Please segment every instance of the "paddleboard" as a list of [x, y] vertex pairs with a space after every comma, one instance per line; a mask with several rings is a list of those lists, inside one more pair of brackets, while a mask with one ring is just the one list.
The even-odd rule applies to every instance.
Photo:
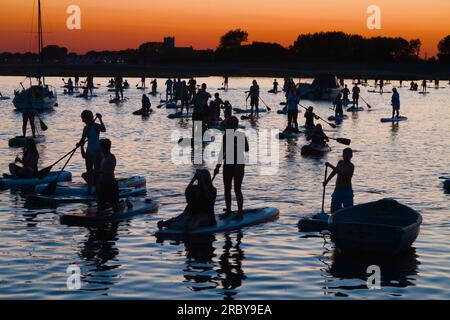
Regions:
[[29, 137], [17, 136], [13, 138], [9, 139], [8, 143], [9, 147], [24, 147], [27, 139], [33, 139], [37, 145], [39, 143], [45, 142], [46, 138], [44, 135], [38, 135], [34, 138], [30, 136]]
[[138, 111], [135, 111], [131, 114], [135, 115], [148, 116], [154, 111], [152, 110], [148, 111], [140, 110], [136, 110]]
[[128, 99], [129, 98], [119, 99], [114, 99], [116, 98], [109, 100], [109, 103], [114, 104], [118, 104], [126, 102]]
[[[7, 175], [0, 179], [0, 188], [15, 187], [21, 187], [34, 186], [40, 184], [47, 184], [55, 180], [59, 172], [52, 172], [48, 174], [48, 175], [41, 179], [35, 178], [27, 179], [23, 179], [17, 178]], [[58, 181], [67, 181], [71, 180], [72, 176], [70, 172], [64, 171], [59, 175]]]
[[116, 214], [110, 209], [100, 213], [96, 207], [89, 208], [81, 212], [75, 213], [68, 213], [61, 216], [60, 221], [62, 224], [71, 225], [83, 225], [96, 224], [113, 223], [129, 219], [136, 216], [151, 213], [156, 213], [158, 210], [158, 203], [150, 199], [141, 200], [137, 199], [133, 199], [129, 201], [133, 204], [132, 208], [127, 207], [120, 212]]
[[280, 109], [282, 110], [277, 110], [277, 114], [282, 114], [286, 115], [287, 113], [287, 109]]
[[[195, 143], [197, 143], [197, 140], [194, 140], [190, 137], [181, 137], [178, 142], [179, 145], [184, 147], [191, 146]], [[209, 141], [202, 141], [202, 143], [203, 145], [211, 143], [215, 141], [215, 137], [213, 135]]]
[[381, 118], [380, 122], [393, 122], [406, 121], [407, 119], [407, 117], [403, 116], [399, 116], [401, 117], [391, 118]]
[[277, 136], [277, 138], [281, 140], [282, 139], [295, 139], [299, 137], [305, 133], [302, 131], [293, 132], [291, 131], [282, 131], [284, 132], [280, 132]]
[[[250, 108], [246, 109], [238, 108], [233, 108], [234, 113], [239, 114], [248, 113], [246, 114], [251, 113], [251, 109]], [[266, 110], [268, 109], [264, 109], [258, 108], [258, 112], [261, 113], [269, 112]], [[256, 113], [256, 110], [254, 110], [254, 113]]]
[[10, 98], [11, 97], [2, 96], [1, 98], [0, 96], [0, 100], [9, 100]]
[[388, 93], [392, 93], [392, 91], [382, 91], [384, 92], [372, 90], [368, 90], [369, 93], [376, 93], [381, 94]]
[[364, 111], [364, 108], [362, 107], [351, 107], [347, 109], [347, 112], [355, 112]]
[[429, 94], [431, 92], [419, 92], [419, 94]]
[[316, 156], [320, 156], [325, 154], [331, 151], [331, 148], [327, 145], [320, 145], [314, 144], [310, 144], [308, 145], [304, 145], [301, 149], [301, 154], [305, 156], [309, 155]]
[[[27, 205], [48, 205], [50, 206], [60, 204], [69, 203], [73, 203], [92, 202], [96, 201], [96, 194], [56, 194], [54, 195], [31, 195], [27, 196], [26, 201]], [[146, 188], [133, 188], [119, 189], [119, 198], [123, 198], [139, 196], [146, 194]]]
[[348, 116], [346, 115], [342, 115], [344, 116], [332, 116], [328, 117], [328, 120], [331, 121], [337, 121], [335, 122], [346, 120], [344, 119], [348, 119]]
[[212, 234], [220, 232], [226, 232], [240, 229], [246, 227], [271, 221], [277, 219], [279, 215], [279, 210], [271, 207], [265, 207], [263, 208], [259, 208], [244, 210], [242, 220], [233, 220], [231, 216], [223, 219], [216, 218], [217, 224], [213, 226], [206, 227], [202, 227], [187, 231], [183, 230], [167, 229], [158, 230], [155, 235], [158, 237], [178, 237], [199, 235], [206, 234]]
[[170, 114], [167, 116], [169, 119], [173, 119], [188, 118], [192, 118], [192, 113], [186, 114], [188, 113], [183, 113], [179, 112], [179, 113]]
[[[74, 195], [87, 194], [88, 190], [87, 184], [83, 182], [61, 182], [56, 185], [55, 194], [62, 195]], [[139, 176], [133, 176], [125, 178], [118, 178], [117, 181], [120, 188], [141, 188], [146, 186], [146, 178]], [[40, 184], [35, 186], [35, 193], [42, 193], [48, 184]], [[95, 186], [92, 189], [93, 193], [95, 190]]]

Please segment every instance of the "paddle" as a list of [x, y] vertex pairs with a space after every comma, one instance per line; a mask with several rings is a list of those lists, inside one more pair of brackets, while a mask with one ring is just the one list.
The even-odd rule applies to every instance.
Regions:
[[38, 115], [39, 123], [40, 121], [40, 126], [42, 131], [47, 131], [48, 129], [48, 127]]
[[450, 177], [440, 176], [439, 179], [446, 180], [450, 180]]
[[70, 156], [66, 162], [63, 167], [58, 173], [58, 174], [54, 180], [48, 184], [42, 192], [42, 194], [47, 195], [51, 195], [55, 193], [58, 180], [62, 172], [63, 172], [67, 165], [68, 164], [75, 153], [79, 146], [77, 146], [72, 152], [70, 155]]
[[169, 103], [169, 101], [165, 101], [167, 102], [162, 103], [155, 107], [158, 109], [162, 108], [162, 106], [167, 105], [165, 104]]
[[271, 109], [264, 101], [261, 97], [258, 98], [262, 101], [260, 102], [264, 102], [263, 103], [266, 107], [269, 112], [271, 111]]
[[366, 100], [361, 96], [360, 95], [361, 100], [366, 103], [366, 104], [369, 109], [373, 107], [372, 106], [366, 102]]
[[69, 155], [77, 149], [79, 147], [76, 147], [70, 151], [61, 158], [51, 165], [38, 171], [37, 175], [38, 179], [41, 179], [48, 175], [51, 171], [53, 167]]
[[[336, 125], [325, 120], [321, 117], [317, 115], [316, 115], [319, 119], [331, 126], [332, 128], [336, 128], [337, 127]], [[306, 110], [309, 110], [306, 107], [301, 104], [299, 104], [300, 106]]]
[[325, 174], [323, 186], [322, 204], [322, 213], [325, 213], [324, 209], [324, 205], [326, 189], [327, 174], [328, 166], [325, 166]]
[[336, 141], [341, 144], [348, 145], [352, 144], [351, 143], [351, 139], [343, 138], [336, 138], [328, 137], [328, 138]]

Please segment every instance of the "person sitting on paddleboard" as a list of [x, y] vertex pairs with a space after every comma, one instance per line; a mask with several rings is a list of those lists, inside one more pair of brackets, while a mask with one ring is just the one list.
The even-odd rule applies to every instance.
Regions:
[[151, 104], [150, 100], [146, 94], [144, 94], [142, 95], [142, 99], [141, 101], [142, 105], [141, 110], [145, 112], [151, 112]]
[[[27, 179], [35, 177], [38, 171], [38, 166], [39, 154], [37, 150], [35, 140], [28, 138], [25, 145], [22, 159], [17, 156], [14, 163], [9, 164], [9, 170], [12, 175], [21, 178]], [[16, 165], [17, 162], [22, 164], [22, 166]]]
[[242, 191], [242, 184], [245, 172], [245, 152], [249, 152], [249, 144], [244, 132], [237, 131], [239, 122], [238, 118], [232, 116], [225, 122], [226, 126], [226, 130], [223, 138], [221, 150], [219, 156], [218, 163], [214, 171], [215, 176], [219, 171], [223, 163], [223, 178], [225, 198], [226, 205], [225, 212], [221, 217], [226, 217], [231, 215], [231, 206], [232, 202], [231, 189], [234, 181], [234, 189], [238, 206], [238, 214], [232, 218], [238, 220], [242, 218], [244, 201]]
[[287, 114], [288, 122], [286, 130], [289, 131], [294, 132], [298, 132], [298, 105], [300, 100], [296, 93], [296, 91], [295, 87], [291, 87], [287, 99]]
[[321, 124], [317, 124], [309, 137], [306, 138], [309, 140], [311, 140], [312, 144], [321, 145], [326, 145], [328, 141], [329, 143], [329, 139], [327, 136], [324, 132], [322, 128]]
[[343, 97], [343, 99], [342, 99], [344, 103], [348, 103], [349, 101], [349, 97], [350, 91], [347, 86], [346, 83], [345, 85], [341, 92]]
[[392, 114], [392, 118], [396, 118], [395, 117], [399, 118], [400, 116], [399, 112], [400, 108], [400, 96], [396, 88], [393, 88], [393, 93], [391, 99], [391, 104], [393, 109]]
[[[84, 177], [88, 185], [88, 193], [92, 193], [92, 187], [95, 183], [95, 171], [99, 169], [101, 159], [100, 140], [99, 141], [100, 132], [106, 132], [106, 128], [102, 120], [102, 115], [98, 113], [96, 115], [100, 122], [100, 124], [96, 123], [93, 114], [90, 110], [84, 110], [81, 114], [81, 118], [85, 126], [83, 130], [82, 136], [80, 140], [77, 144], [77, 147], [81, 146], [81, 154], [85, 160], [86, 170], [86, 174], [82, 176]], [[85, 151], [84, 147], [85, 143], [87, 138], [87, 147]]]
[[333, 102], [334, 107], [335, 115], [336, 118], [341, 117], [343, 117], [343, 104], [342, 95], [343, 94], [339, 93], [336, 98]]
[[358, 107], [359, 105], [359, 101], [360, 89], [356, 83], [352, 90], [353, 107]]
[[117, 180], [115, 178], [116, 157], [111, 152], [111, 141], [108, 139], [102, 139], [99, 141], [100, 147], [100, 162], [98, 170], [96, 170], [96, 193], [98, 206], [98, 210], [101, 212], [111, 207], [114, 213], [118, 213], [125, 208], [119, 200], [119, 189]]
[[187, 205], [182, 214], [174, 218], [164, 221], [159, 221], [157, 225], [159, 229], [164, 229], [162, 228], [190, 231], [189, 230], [201, 227], [214, 226], [216, 223], [214, 207], [217, 194], [217, 189], [213, 186], [211, 176], [208, 170], [204, 169], [198, 169], [193, 178], [186, 189], [185, 194]]
[[249, 90], [248, 93], [248, 95], [246, 99], [250, 98], [250, 102], [251, 110], [250, 117], [253, 117], [254, 112], [256, 112], [256, 116], [258, 117], [259, 113], [259, 92], [260, 90], [256, 80], [253, 80], [252, 85]]
[[345, 208], [353, 206], [353, 199], [352, 178], [354, 171], [354, 166], [351, 161], [353, 154], [352, 148], [345, 148], [343, 151], [343, 160], [340, 160], [335, 167], [328, 162], [327, 161], [326, 166], [330, 167], [333, 171], [329, 176], [324, 183], [324, 186], [326, 186], [336, 174], [337, 177], [335, 189], [332, 195], [331, 207], [330, 211], [333, 213], [342, 208]]
[[317, 121], [319, 118], [313, 111], [315, 109], [311, 106], [310, 105], [304, 115], [305, 121], [305, 129], [308, 130], [312, 130], [315, 128], [314, 119], [314, 117]]

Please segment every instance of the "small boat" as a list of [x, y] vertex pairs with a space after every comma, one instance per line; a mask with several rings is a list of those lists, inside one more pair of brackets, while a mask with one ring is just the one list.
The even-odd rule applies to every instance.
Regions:
[[[22, 187], [26, 187], [35, 186], [39, 184], [47, 184], [55, 180], [59, 173], [60, 172], [52, 172], [48, 174], [48, 175], [41, 179], [37, 178], [28, 178], [30, 179], [19, 178], [5, 174], [3, 178], [0, 178], [0, 188]], [[70, 181], [72, 177], [71, 173], [66, 171], [62, 171], [58, 178], [58, 181]]]
[[78, 213], [67, 213], [61, 216], [60, 221], [63, 224], [71, 226], [88, 225], [93, 225], [109, 223], [117, 223], [117, 222], [130, 219], [135, 216], [151, 213], [156, 213], [159, 207], [158, 203], [150, 199], [141, 200], [137, 199], [130, 200], [132, 207], [130, 208], [126, 207], [120, 212], [116, 214], [110, 209], [105, 211], [99, 212], [97, 207], [90, 208]]
[[341, 209], [331, 216], [329, 220], [329, 224], [332, 231], [331, 238], [337, 248], [343, 251], [365, 251], [386, 252], [395, 253], [409, 249], [419, 234], [422, 217], [418, 212], [409, 207], [391, 199], [382, 199], [382, 200], [354, 206], [349, 208]]
[[312, 143], [308, 145], [304, 145], [301, 149], [301, 155], [308, 156], [321, 156], [331, 151], [331, 149], [327, 144], [323, 145], [313, 144]]
[[[16, 110], [23, 111], [28, 110], [39, 111], [50, 110], [57, 106], [57, 94], [55, 88], [45, 83], [45, 77], [39, 73], [34, 76], [37, 80], [37, 84], [33, 84], [32, 77], [29, 77], [30, 83], [30, 88], [25, 88], [21, 82], [21, 89], [14, 91], [13, 104]], [[41, 1], [39, 0], [38, 3], [38, 47], [39, 63], [43, 64], [42, 55], [42, 49], [44, 48], [41, 12]]]
[[298, 90], [301, 99], [316, 100], [334, 101], [343, 88], [340, 84], [336, 76], [329, 74], [321, 74], [314, 79], [312, 84], [299, 84]]

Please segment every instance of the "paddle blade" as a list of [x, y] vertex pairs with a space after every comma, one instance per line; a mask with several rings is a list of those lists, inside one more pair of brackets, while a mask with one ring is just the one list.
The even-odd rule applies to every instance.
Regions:
[[40, 123], [41, 130], [43, 131], [47, 131], [48, 127], [41, 119], [39, 119]]
[[42, 179], [46, 176], [51, 172], [52, 166], [45, 168], [40, 170], [37, 174], [38, 179]]
[[53, 195], [55, 193], [57, 184], [57, 181], [51, 181], [47, 186], [42, 192], [43, 195]]
[[351, 140], [346, 138], [337, 138], [336, 140], [337, 142], [345, 145], [349, 145], [351, 144]]
[[337, 126], [335, 124], [328, 122], [327, 123], [333, 128], [337, 128]]

